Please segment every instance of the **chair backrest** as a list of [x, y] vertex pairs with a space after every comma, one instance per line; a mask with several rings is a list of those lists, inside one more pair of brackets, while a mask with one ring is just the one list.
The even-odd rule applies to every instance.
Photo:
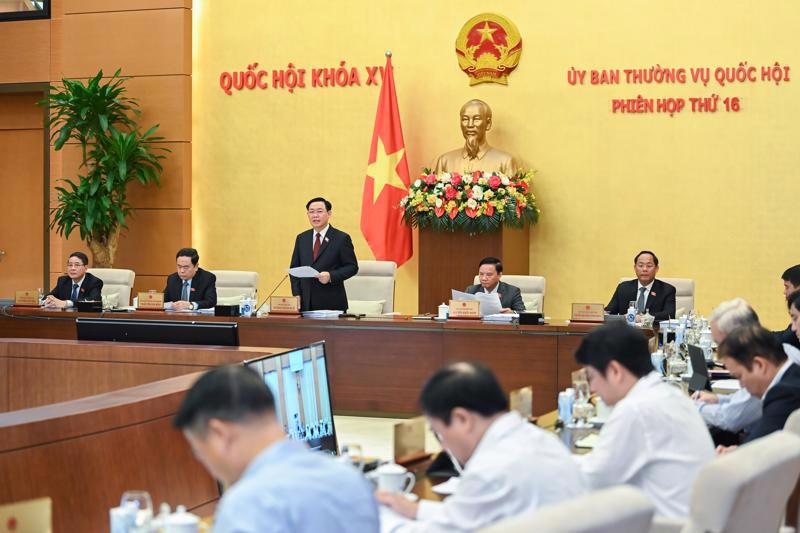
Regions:
[[6, 527], [15, 533], [51, 533], [52, 529], [52, 500], [48, 497], [0, 505], [0, 530], [6, 531]]
[[[543, 313], [543, 306], [546, 282], [544, 277], [540, 276], [523, 275], [503, 274], [501, 280], [504, 282], [519, 288], [527, 310]], [[476, 274], [473, 284], [479, 284], [479, 278]]]
[[211, 272], [216, 276], [217, 302], [221, 305], [234, 305], [238, 304], [241, 298], [255, 298], [258, 286], [259, 276], [257, 272], [245, 271], [217, 270]]
[[[688, 278], [663, 278], [659, 277], [660, 280], [676, 287], [676, 316], [679, 317], [683, 314], [689, 314], [694, 308], [695, 280]], [[619, 282], [629, 281], [635, 278], [630, 277], [622, 277]]]
[[348, 300], [352, 312], [358, 312], [360, 307], [364, 305], [368, 306], [372, 303], [383, 300], [382, 313], [389, 313], [394, 311], [394, 299], [395, 279], [397, 267], [396, 263], [392, 261], [363, 260], [358, 263], [359, 269], [358, 273], [344, 282]]
[[482, 533], [526, 533], [534, 531], [538, 533], [607, 533], [614, 532], [637, 533], [646, 533], [650, 531], [654, 511], [654, 507], [648, 498], [636, 488], [626, 485], [622, 485], [594, 492], [561, 503], [548, 506], [507, 519], [482, 530]]
[[786, 431], [791, 432], [799, 436], [800, 436], [800, 409], [797, 409], [788, 417], [786, 421], [783, 429]]
[[113, 300], [116, 294], [116, 306], [125, 307], [131, 305], [131, 293], [135, 278], [135, 272], [127, 269], [97, 268], [91, 268], [87, 271], [103, 281], [102, 296], [112, 301], [108, 303], [113, 304]]
[[681, 533], [730, 533], [777, 532], [782, 524], [786, 504], [800, 474], [800, 436], [787, 431], [779, 431], [742, 446], [732, 452], [714, 459], [701, 469], [692, 488], [689, 519]]

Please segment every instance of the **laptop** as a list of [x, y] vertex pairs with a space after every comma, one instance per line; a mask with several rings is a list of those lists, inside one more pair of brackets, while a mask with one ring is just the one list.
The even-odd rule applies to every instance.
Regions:
[[706, 362], [704, 350], [699, 346], [689, 344], [688, 349], [693, 373], [690, 379], [688, 387], [690, 393], [701, 390], [711, 391], [711, 384], [708, 369]]
[[325, 342], [321, 341], [283, 352], [245, 361], [243, 365], [254, 370], [262, 377], [274, 396], [277, 417], [287, 435], [293, 439], [307, 443], [310, 448], [334, 454], [338, 452], [337, 440], [332, 411]]

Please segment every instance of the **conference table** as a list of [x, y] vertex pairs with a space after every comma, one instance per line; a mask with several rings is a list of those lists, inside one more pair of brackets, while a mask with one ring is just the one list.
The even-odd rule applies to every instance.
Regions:
[[542, 414], [556, 409], [558, 392], [571, 385], [571, 373], [578, 368], [573, 355], [583, 338], [595, 325], [553, 319], [542, 325], [529, 325], [485, 323], [478, 320], [420, 320], [407, 316], [318, 320], [293, 316], [269, 315], [261, 317], [219, 317], [189, 312], [148, 311], [90, 313], [10, 306], [0, 309], [0, 337], [77, 339], [75, 320], [79, 317], [104, 317], [149, 320], [165, 320], [237, 322], [240, 345], [249, 347], [300, 346], [322, 340], [326, 342], [329, 377], [334, 409], [337, 414], [375, 414], [403, 416], [418, 412], [417, 397], [426, 379], [437, 369], [451, 362], [466, 360], [484, 363], [495, 372], [506, 391], [528, 386], [533, 386], [533, 415]]

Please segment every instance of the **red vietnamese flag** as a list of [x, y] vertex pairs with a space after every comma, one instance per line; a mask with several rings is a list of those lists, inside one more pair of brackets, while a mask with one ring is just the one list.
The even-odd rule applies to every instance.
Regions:
[[361, 230], [377, 260], [392, 260], [399, 266], [403, 264], [413, 255], [411, 228], [402, 221], [403, 210], [398, 206], [401, 199], [407, 195], [410, 182], [408, 166], [401, 126], [391, 64], [391, 54], [387, 52], [387, 58], [377, 110], [362, 197]]

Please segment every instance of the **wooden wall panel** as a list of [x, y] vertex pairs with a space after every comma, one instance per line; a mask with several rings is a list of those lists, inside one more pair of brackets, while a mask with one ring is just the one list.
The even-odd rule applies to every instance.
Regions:
[[32, 21], [3, 22], [0, 31], [0, 83], [47, 82], [50, 78], [50, 20], [34, 20]]
[[33, 129], [43, 129], [44, 121], [44, 115], [43, 108], [35, 104], [44, 96], [40, 93], [34, 93], [30, 94], [8, 94], [0, 95], [0, 130]]
[[64, 14], [96, 13], [101, 12], [142, 10], [147, 9], [180, 8], [185, 8], [190, 9], [192, 4], [191, 0], [115, 0], [111, 2], [108, 0], [62, 0]]
[[[162, 275], [139, 275], [137, 272], [132, 293], [132, 298], [136, 296], [140, 292], [146, 292], [150, 290], [162, 291], [166, 285], [166, 281], [167, 275], [175, 271], [173, 266], [173, 270]], [[179, 248], [176, 248], [173, 252], [171, 257], [174, 264], [174, 255]]]
[[121, 67], [123, 74], [130, 76], [191, 74], [191, 11], [187, 9], [152, 10], [68, 15], [64, 15], [61, 40], [63, 71], [58, 77], [88, 77], [97, 73], [98, 69], [110, 74]]
[[138, 98], [142, 115], [137, 119], [144, 129], [159, 123], [158, 135], [163, 137], [168, 141], [191, 141], [191, 77], [186, 75], [154, 76], [149, 76], [134, 78], [127, 81], [128, 92], [130, 97]]
[[0, 384], [4, 384], [0, 391], [0, 412], [5, 412], [9, 410], [8, 406], [9, 400], [9, 393], [8, 388], [5, 384], [9, 383], [8, 376], [8, 360], [0, 355]]
[[119, 268], [128, 268], [142, 275], [165, 275], [175, 270], [175, 254], [180, 247], [187, 246], [191, 243], [191, 215], [189, 210], [158, 210], [137, 210], [129, 230], [121, 237], [115, 266]]

